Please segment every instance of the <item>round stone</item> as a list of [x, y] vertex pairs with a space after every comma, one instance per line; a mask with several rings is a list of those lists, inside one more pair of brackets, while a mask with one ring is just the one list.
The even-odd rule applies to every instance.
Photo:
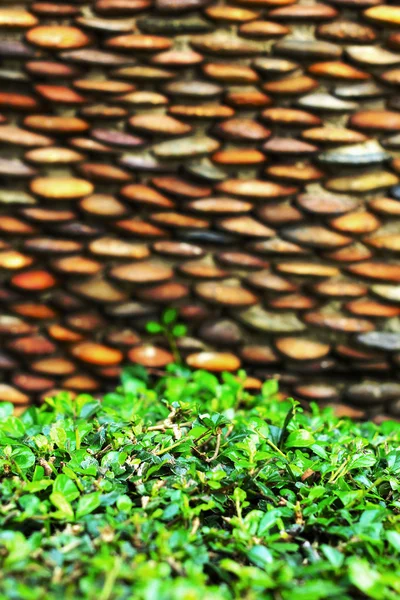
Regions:
[[140, 284], [156, 283], [168, 280], [173, 277], [173, 272], [171, 268], [165, 265], [151, 261], [144, 261], [136, 263], [130, 263], [123, 265], [116, 266], [111, 269], [110, 274], [113, 278], [129, 283]]
[[242, 287], [237, 285], [224, 284], [210, 281], [198, 283], [195, 287], [195, 293], [204, 300], [218, 305], [236, 307], [250, 306], [257, 303], [258, 299], [256, 295]]

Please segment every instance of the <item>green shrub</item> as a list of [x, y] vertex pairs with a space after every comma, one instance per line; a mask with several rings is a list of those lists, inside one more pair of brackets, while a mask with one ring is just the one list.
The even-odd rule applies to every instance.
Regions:
[[295, 401], [277, 401], [275, 382], [267, 381], [257, 397], [244, 391], [242, 380], [226, 373], [220, 380], [205, 371], [193, 372], [174, 366], [166, 377], [151, 385], [143, 371], [133, 368], [125, 372], [120, 389], [105, 396], [102, 402], [83, 394], [73, 401], [64, 393], [39, 408], [32, 407], [20, 417], [13, 416], [11, 404], [0, 404], [0, 466], [1, 472], [0, 599], [193, 600], [228, 600], [232, 598], [274, 600], [345, 600], [355, 598], [398, 599], [400, 595], [400, 518], [399, 514], [400, 432], [398, 423], [354, 423], [313, 406], [311, 414], [305, 414]]

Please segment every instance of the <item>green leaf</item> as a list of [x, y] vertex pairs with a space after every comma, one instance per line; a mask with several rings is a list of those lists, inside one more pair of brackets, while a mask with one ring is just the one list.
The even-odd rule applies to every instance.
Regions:
[[176, 321], [178, 315], [178, 311], [175, 309], [169, 308], [163, 313], [162, 317], [162, 321], [165, 325], [169, 325]]
[[16, 464], [23, 471], [27, 470], [35, 464], [35, 456], [33, 452], [29, 448], [25, 446], [21, 446], [16, 448], [12, 451], [11, 458]]
[[181, 324], [176, 324], [172, 329], [172, 335], [177, 338], [185, 336], [187, 332], [187, 328], [185, 325]]
[[285, 446], [289, 448], [292, 447], [309, 447], [313, 445], [315, 441], [314, 437], [308, 430], [304, 429], [299, 429], [290, 433], [286, 441]]
[[152, 334], [157, 334], [163, 332], [163, 326], [157, 322], [151, 321], [146, 324], [146, 331]]
[[53, 517], [59, 519], [65, 519], [69, 520], [74, 518], [74, 513], [71, 505], [65, 497], [61, 492], [53, 492], [50, 496], [50, 500], [54, 506], [59, 510], [53, 513], [52, 512]]
[[78, 519], [84, 516], [89, 514], [95, 510], [100, 506], [101, 492], [92, 492], [94, 493], [87, 494], [79, 499], [78, 505], [76, 511], [76, 518]]
[[67, 476], [65, 474], [61, 474], [56, 477], [53, 486], [53, 492], [59, 492], [65, 497], [68, 502], [71, 502], [79, 496], [80, 494], [78, 489], [74, 482]]

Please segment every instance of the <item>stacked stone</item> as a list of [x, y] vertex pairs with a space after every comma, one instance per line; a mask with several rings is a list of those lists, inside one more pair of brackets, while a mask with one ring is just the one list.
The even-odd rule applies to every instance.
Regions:
[[163, 339], [149, 339], [145, 332], [146, 321], [158, 318], [166, 307], [175, 306], [190, 332], [178, 342], [184, 361], [196, 368], [236, 371], [242, 365], [250, 375], [247, 386], [257, 388], [265, 378], [279, 377], [282, 390], [306, 401], [355, 405], [358, 416], [400, 415], [400, 262], [400, 7], [380, 0], [328, 0], [324, 3], [290, 0], [231, 0], [231, 4], [207, 0], [89, 0], [14, 2], [0, 8], [0, 379], [0, 398], [23, 406], [58, 390], [99, 393], [115, 385], [124, 364], [136, 363], [161, 371], [173, 358]]

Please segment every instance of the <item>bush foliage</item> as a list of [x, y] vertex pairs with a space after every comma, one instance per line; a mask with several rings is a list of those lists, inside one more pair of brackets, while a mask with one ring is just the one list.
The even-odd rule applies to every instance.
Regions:
[[400, 432], [398, 423], [358, 423], [336, 418], [330, 410], [320, 411], [316, 405], [308, 415], [293, 400], [277, 401], [275, 382], [265, 382], [260, 395], [251, 395], [243, 388], [243, 376], [223, 375], [221, 379], [202, 371], [192, 372], [175, 365], [163, 379], [152, 384], [144, 371], [133, 367], [124, 373], [121, 387], [100, 402], [87, 394], [72, 400], [64, 393], [40, 406], [31, 408], [19, 417], [13, 416], [13, 407], [6, 403], [0, 405], [1, 528], [0, 533], [0, 599], [192, 600], [228, 600], [233, 598], [275, 600], [348, 600], [353, 598], [398, 599], [400, 594], [400, 518], [399, 514]]

